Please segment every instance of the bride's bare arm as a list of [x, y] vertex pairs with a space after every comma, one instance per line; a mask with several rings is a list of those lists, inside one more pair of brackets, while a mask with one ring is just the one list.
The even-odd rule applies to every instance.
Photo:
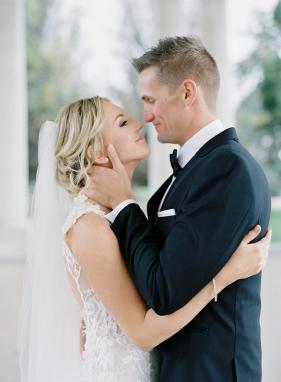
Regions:
[[[68, 233], [67, 240], [73, 253], [80, 264], [91, 286], [112, 316], [126, 335], [139, 347], [145, 350], [149, 350], [170, 337], [180, 330], [194, 318], [214, 297], [214, 290], [212, 280], [184, 306], [172, 314], [164, 316], [157, 315], [152, 309], [148, 309], [139, 294], [130, 277], [120, 252], [118, 243], [107, 221], [94, 214], [88, 214], [81, 217]], [[217, 293], [221, 291], [229, 284], [241, 278], [245, 278], [258, 273], [261, 269], [266, 259], [270, 240], [270, 232], [266, 237], [256, 244], [247, 244], [259, 234], [259, 228], [247, 235], [229, 261], [215, 277]]]

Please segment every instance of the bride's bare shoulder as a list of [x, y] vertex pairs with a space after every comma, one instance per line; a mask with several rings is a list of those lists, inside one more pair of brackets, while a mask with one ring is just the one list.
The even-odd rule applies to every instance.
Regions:
[[91, 213], [86, 213], [81, 216], [73, 225], [69, 233], [71, 235], [77, 234], [85, 236], [87, 236], [89, 233], [91, 236], [99, 234], [102, 232], [104, 234], [108, 233], [108, 234], [112, 232], [110, 228], [110, 224], [109, 223], [104, 217], [99, 214], [95, 212], [89, 212]]
[[107, 243], [107, 244], [116, 242], [116, 238], [111, 229], [108, 221], [102, 216], [95, 212], [91, 212], [82, 215], [70, 229], [67, 234], [67, 240], [74, 251], [74, 249], [78, 250], [85, 249], [93, 250], [93, 244], [96, 249]]

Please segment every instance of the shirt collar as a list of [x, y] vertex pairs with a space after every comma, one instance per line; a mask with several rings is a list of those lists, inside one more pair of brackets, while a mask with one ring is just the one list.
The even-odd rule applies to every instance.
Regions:
[[222, 123], [218, 118], [202, 128], [195, 134], [180, 148], [178, 156], [178, 160], [181, 167], [184, 167], [193, 157], [206, 143], [217, 135], [224, 131], [226, 128], [223, 127]]

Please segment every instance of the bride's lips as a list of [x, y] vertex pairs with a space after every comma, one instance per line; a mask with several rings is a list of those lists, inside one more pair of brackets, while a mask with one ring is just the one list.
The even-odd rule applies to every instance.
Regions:
[[144, 140], [144, 137], [142, 136], [138, 136], [138, 139], [137, 137], [136, 142], [138, 142]]

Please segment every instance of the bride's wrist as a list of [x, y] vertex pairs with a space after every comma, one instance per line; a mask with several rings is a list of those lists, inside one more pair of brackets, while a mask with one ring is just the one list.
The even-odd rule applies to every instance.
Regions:
[[236, 277], [232, 267], [227, 263], [219, 272], [215, 277], [216, 282], [216, 286], [217, 292], [218, 293], [235, 281], [236, 281]]

